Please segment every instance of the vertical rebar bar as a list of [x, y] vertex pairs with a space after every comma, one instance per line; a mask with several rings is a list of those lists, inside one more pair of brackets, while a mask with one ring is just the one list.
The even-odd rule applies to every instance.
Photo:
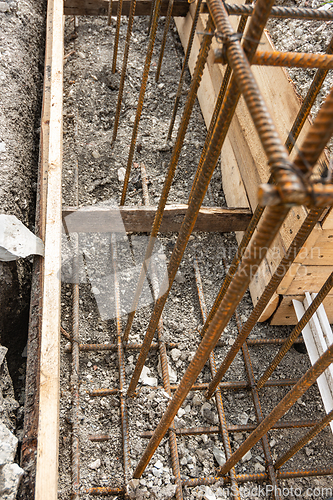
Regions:
[[127, 189], [131, 170], [137, 136], [143, 105], [144, 98], [148, 79], [149, 72], [158, 25], [158, 20], [161, 7], [161, 0], [156, 0], [153, 16], [146, 56], [145, 64], [143, 72], [142, 81], [139, 96], [136, 114], [133, 129], [128, 160], [124, 181], [120, 205], [124, 205], [126, 197]]
[[116, 29], [114, 45], [113, 53], [112, 72], [112, 73], [116, 73], [117, 55], [119, 42], [120, 26], [121, 22], [122, 8], [123, 0], [118, 0], [117, 18]]
[[145, 263], [150, 259], [153, 250], [156, 237], [158, 233], [167, 199], [169, 193], [176, 169], [181, 149], [198, 90], [200, 83], [211, 42], [211, 34], [213, 31], [213, 24], [210, 17], [206, 27], [207, 34], [203, 39], [197, 59], [189, 94], [185, 106], [180, 125], [178, 130], [177, 137], [172, 153], [168, 170], [163, 187], [153, 224], [145, 255], [144, 262], [140, 274], [133, 301], [132, 311], [128, 316], [127, 322], [124, 334], [124, 341], [127, 342], [142, 289], [146, 273]]
[[118, 281], [117, 258], [116, 237], [114, 233], [111, 236], [111, 248], [113, 271], [114, 280], [115, 302], [116, 317], [117, 335], [119, 379], [119, 393], [120, 401], [121, 423], [122, 432], [123, 452], [124, 474], [125, 490], [126, 492], [129, 476], [130, 459], [129, 452], [129, 438], [128, 419], [126, 401], [124, 391], [126, 374], [125, 376], [124, 355], [122, 341], [122, 336], [120, 300], [119, 285]]
[[171, 140], [174, 124], [178, 108], [183, 86], [185, 76], [185, 72], [187, 67], [190, 55], [192, 48], [196, 29], [200, 11], [202, 0], [197, 0], [196, 8], [192, 23], [191, 29], [186, 50], [181, 73], [178, 86], [176, 95], [172, 114], [168, 134], [167, 141]]
[[[154, 309], [129, 387], [128, 394], [133, 395], [161, 314], [165, 304], [190, 236], [217, 162], [220, 151], [224, 141], [240, 96], [237, 81], [232, 77], [228, 90], [209, 144], [197, 183], [192, 187], [188, 209], [181, 227], [177, 241], [169, 262], [165, 283], [168, 288], [164, 295], [157, 300]], [[258, 125], [258, 131], [263, 139], [263, 145], [272, 167], [276, 165], [282, 165], [287, 161], [287, 152], [283, 146], [272, 122], [267, 109], [260, 96], [259, 90], [253, 77], [247, 60], [240, 46], [238, 38], [231, 38], [229, 50], [234, 49], [232, 65], [237, 66], [239, 76], [242, 80], [242, 86], [247, 95], [247, 99], [254, 122]], [[256, 11], [258, 15], [253, 16], [248, 30], [251, 35], [251, 44], [249, 48], [249, 54], [254, 53], [256, 43], [258, 44], [273, 1], [268, 3], [261, 0], [256, 4]], [[233, 33], [227, 14], [220, 0], [210, 0], [215, 14], [215, 8], [223, 22], [220, 31], [224, 26], [228, 33]], [[283, 220], [289, 209], [282, 209], [276, 212], [270, 212], [275, 220], [279, 213]], [[251, 105], [253, 99], [257, 106]], [[267, 244], [264, 253], [267, 253]]]
[[[225, 454], [227, 460], [232, 454], [228, 428], [225, 415], [221, 389], [219, 387], [215, 394], [215, 399], [217, 408]], [[205, 322], [207, 318], [207, 311], [199, 266], [196, 258], [194, 258], [194, 269], [200, 307], [203, 320]], [[240, 500], [240, 494], [237, 482], [235, 478], [236, 476], [236, 472], [234, 468], [230, 470], [230, 475], [232, 487], [231, 492], [234, 500]], [[216, 370], [216, 365], [214, 352], [212, 351], [209, 356], [210, 368], [212, 376], [214, 377]]]
[[125, 81], [127, 66], [129, 51], [131, 37], [133, 26], [135, 12], [136, 6], [136, 0], [131, 0], [129, 17], [128, 22], [124, 53], [123, 63], [120, 81], [119, 86], [117, 106], [116, 111], [114, 124], [113, 131], [112, 143], [116, 140], [119, 123], [123, 94]]
[[[169, 432], [169, 442], [171, 458], [172, 468], [176, 484], [176, 500], [183, 500], [182, 485], [179, 460], [174, 422], [172, 422]], [[171, 391], [169, 373], [168, 361], [166, 347], [163, 334], [163, 320], [161, 316], [158, 326], [158, 340], [162, 374], [163, 384], [165, 390], [171, 397]], [[142, 186], [144, 205], [149, 206], [150, 205], [148, 187], [146, 168], [142, 162], [141, 167], [141, 172]], [[156, 271], [154, 261], [151, 265], [152, 288], [153, 288], [154, 301], [157, 300], [159, 290]]]
[[160, 74], [163, 59], [167, 36], [170, 24], [173, 6], [174, 0], [169, 0], [167, 14], [165, 20], [165, 24], [163, 36], [161, 46], [159, 59], [156, 71], [155, 79], [156, 83], [158, 82]]
[[108, 9], [108, 19], [107, 23], [109, 27], [111, 25], [112, 11], [112, 6], [113, 0], [109, 0]]

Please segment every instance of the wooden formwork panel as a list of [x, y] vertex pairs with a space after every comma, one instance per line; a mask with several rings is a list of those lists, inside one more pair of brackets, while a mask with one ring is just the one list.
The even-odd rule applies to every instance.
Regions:
[[[258, 199], [257, 195], [259, 185], [269, 179], [269, 168], [265, 154], [244, 100], [241, 96], [221, 153], [222, 184], [228, 206], [256, 209]], [[318, 288], [313, 289], [308, 287], [322, 282], [323, 275], [327, 277], [333, 269], [331, 238], [333, 234], [333, 217], [331, 209], [324, 222], [317, 224], [291, 268], [277, 290], [260, 319], [262, 321], [268, 319], [278, 307], [274, 317], [274, 324], [288, 324], [292, 324], [293, 320], [285, 314], [280, 296], [292, 293], [300, 295], [306, 291], [317, 292]], [[281, 139], [285, 141], [300, 108], [300, 100], [285, 70], [280, 67], [253, 66], [252, 70]], [[252, 300], [255, 305], [307, 216], [307, 209], [303, 207], [293, 207], [281, 228], [279, 233], [250, 286]], [[214, 49], [219, 46], [214, 38], [198, 93], [198, 98], [207, 128], [211, 118], [224, 73], [224, 66], [214, 63]], [[200, 14], [192, 51], [189, 61], [189, 70], [193, 73], [202, 35], [205, 29], [207, 14]], [[183, 46], [186, 47], [194, 14], [194, 6], [191, 6], [188, 15], [184, 18], [174, 18]], [[261, 50], [273, 50], [273, 45], [266, 30], [260, 44]], [[297, 269], [302, 266], [300, 273], [306, 271], [302, 268], [311, 265], [311, 281], [305, 277], [301, 279]], [[304, 126], [297, 143], [302, 144], [311, 124], [310, 119]], [[236, 28], [239, 18], [231, 16], [232, 23]], [[236, 232], [236, 239], [240, 242], [243, 232]], [[328, 317], [333, 316], [333, 303], [332, 315], [328, 309]], [[236, 0], [240, 5], [242, 0]]]

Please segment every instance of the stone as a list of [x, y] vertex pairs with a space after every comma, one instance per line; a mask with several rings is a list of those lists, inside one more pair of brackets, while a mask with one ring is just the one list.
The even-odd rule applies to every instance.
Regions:
[[185, 410], [182, 408], [180, 408], [177, 413], [178, 418], [180, 418], [185, 414]]
[[7, 464], [0, 468], [0, 497], [4, 500], [15, 500], [17, 493], [18, 487], [21, 479], [24, 473], [24, 470], [20, 468], [18, 464], [13, 463], [11, 464]]
[[214, 425], [218, 423], [218, 419], [217, 415], [210, 410], [206, 408], [205, 408], [202, 413], [207, 422], [208, 422], [212, 425]]
[[307, 456], [308, 456], [312, 455], [313, 451], [313, 450], [307, 447], [305, 447], [305, 452]]
[[260, 473], [261, 473], [265, 472], [265, 468], [261, 463], [257, 462], [255, 465], [255, 472]]
[[81, 52], [77, 52], [77, 53], [79, 57], [79, 58], [84, 59], [86, 58], [86, 55], [85, 54]]
[[216, 497], [214, 493], [209, 486], [205, 486], [204, 492], [203, 495], [203, 499], [206, 500], [216, 500]]
[[303, 35], [303, 30], [299, 27], [295, 29], [295, 35], [298, 39], [299, 38]]
[[248, 423], [249, 417], [246, 413], [242, 413], [239, 417], [239, 421], [241, 425], [246, 425]]
[[250, 449], [242, 458], [242, 462], [245, 462], [251, 460], [252, 456]]
[[18, 440], [2, 422], [0, 422], [0, 466], [7, 464], [13, 463], [15, 457], [18, 441]]
[[100, 293], [99, 289], [96, 287], [92, 287], [91, 290], [94, 295], [99, 295]]
[[175, 281], [182, 284], [183, 283], [185, 282], [185, 277], [178, 271], [175, 277]]
[[[0, 12], [7, 12], [9, 9], [9, 7], [6, 2], [0, 2]], [[6, 152], [6, 146], [4, 142], [0, 142], [0, 154]], [[7, 10], [3, 10], [3, 9], [7, 8]]]
[[0, 346], [0, 367], [3, 363], [3, 362], [8, 350], [6, 347], [2, 346]]
[[163, 464], [161, 460], [157, 460], [157, 461], [154, 465], [155, 468], [159, 469], [163, 469]]
[[102, 460], [98, 459], [94, 461], [89, 464], [88, 467], [93, 470], [97, 470], [101, 465], [101, 461]]
[[202, 399], [200, 395], [195, 393], [192, 399], [192, 404], [195, 406], [200, 406], [202, 403]]
[[100, 156], [99, 152], [97, 151], [93, 151], [92, 154], [93, 158], [98, 159]]
[[123, 182], [125, 178], [125, 175], [126, 171], [124, 167], [120, 167], [122, 168], [119, 168], [117, 173], [118, 175], [118, 180], [121, 182]]
[[270, 444], [271, 447], [274, 447], [276, 445], [276, 441], [273, 439], [272, 439], [269, 444]]
[[177, 361], [179, 359], [181, 355], [181, 351], [179, 349], [175, 348], [170, 351], [171, 358], [172, 356], [173, 361]]
[[150, 371], [150, 369], [146, 366], [144, 366], [141, 373], [139, 381], [145, 385], [153, 386], [157, 386], [157, 378], [155, 377], [149, 377]]
[[224, 465], [226, 461], [226, 457], [224, 451], [223, 451], [219, 448], [217, 446], [213, 446], [213, 454], [217, 462], [220, 466]]
[[176, 490], [176, 485], [171, 483], [166, 486], [163, 487], [160, 491], [160, 498], [163, 498], [163, 500], [170, 500], [175, 496]]

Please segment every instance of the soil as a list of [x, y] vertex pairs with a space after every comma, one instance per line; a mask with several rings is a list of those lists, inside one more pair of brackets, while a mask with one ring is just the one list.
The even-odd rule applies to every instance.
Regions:
[[[63, 205], [93, 206], [112, 206], [119, 203], [121, 192], [120, 169], [126, 166], [147, 44], [146, 19], [135, 18], [118, 138], [113, 148], [111, 142], [127, 20], [122, 19], [117, 74], [111, 74], [111, 66], [115, 21], [108, 27], [105, 19], [79, 18], [74, 37], [74, 24], [67, 18], [65, 55], [69, 54], [64, 68], [64, 152]], [[85, 492], [88, 487], [99, 486], [121, 487], [123, 483], [122, 444], [118, 394], [102, 398], [90, 397], [91, 390], [99, 388], [117, 388], [119, 383], [117, 352], [80, 352], [80, 454], [82, 498], [90, 498]], [[193, 257], [198, 259], [208, 311], [211, 307], [224, 276], [223, 258], [229, 266], [237, 247], [234, 234], [214, 234], [194, 233], [191, 238], [163, 314], [163, 328], [166, 342], [177, 342], [180, 355], [168, 349], [168, 358], [176, 383], [180, 381], [200, 341], [200, 330], [203, 323], [198, 298], [193, 267]], [[149, 193], [152, 206], [157, 204], [171, 152], [166, 137], [184, 54], [173, 24], [169, 33], [160, 82], [156, 85], [154, 80], [164, 22], [161, 18], [156, 42], [140, 126], [135, 160], [146, 165], [150, 182]], [[110, 235], [91, 233], [79, 237], [79, 255], [81, 262], [80, 307], [80, 343], [103, 343], [116, 342], [117, 332], [114, 318], [112, 264], [110, 249]], [[151, 351], [145, 364], [159, 387], [155, 389], [140, 383], [137, 397], [126, 399], [129, 417], [130, 477], [148, 442], [139, 436], [144, 430], [154, 430], [170, 400], [163, 390], [156, 351]], [[193, 113], [168, 202], [186, 203], [205, 136], [205, 125], [197, 102]], [[182, 479], [214, 475], [218, 465], [212, 449], [223, 449], [220, 434], [197, 436], [177, 437]], [[70, 380], [71, 356], [65, 350], [68, 341], [62, 337], [61, 423], [59, 499], [68, 499], [71, 492], [71, 440], [72, 400]], [[174, 498], [173, 480], [168, 441], [164, 438], [139, 482], [130, 482], [132, 498]], [[117, 235], [118, 266], [123, 328], [126, 322], [126, 306], [131, 303], [132, 281], [126, 283], [126, 271], [139, 265], [147, 235], [128, 236], [124, 234]], [[219, 424], [213, 400], [207, 405], [201, 393], [190, 392], [175, 421], [177, 427], [209, 426]], [[331, 465], [333, 437], [329, 427], [295, 457], [288, 468], [312, 468]], [[227, 391], [223, 396], [227, 423], [234, 424], [256, 421], [252, 400], [248, 391]], [[72, 329], [72, 264], [74, 241], [63, 237], [64, 255], [62, 297], [62, 327], [70, 333]], [[318, 391], [315, 385], [289, 411], [285, 419], [319, 419], [325, 414]], [[300, 377], [310, 365], [307, 355], [292, 349], [275, 372], [275, 378]], [[304, 433], [304, 429], [270, 431], [269, 436], [273, 458], [279, 456]], [[131, 342], [142, 342], [153, 306], [148, 300], [136, 314], [130, 337]], [[265, 464], [262, 448], [258, 443], [251, 451], [251, 456], [236, 466], [237, 473], [262, 472]], [[220, 170], [217, 166], [204, 206], [225, 206]], [[285, 487], [300, 487], [304, 496], [307, 488], [333, 488], [332, 478], [292, 479], [281, 483]], [[255, 377], [262, 372], [276, 352], [275, 348], [251, 348], [251, 358]], [[159, 235], [156, 256], [161, 270], [170, 257], [176, 238], [175, 234]], [[212, 494], [204, 487], [184, 488], [184, 498], [228, 498], [226, 491], [217, 483], [211, 487]], [[287, 392], [288, 388], [270, 388], [260, 393], [263, 415], [267, 415]], [[132, 168], [127, 204], [138, 205], [143, 203], [139, 168]], [[222, 345], [215, 349], [217, 364], [222, 360], [237, 334], [237, 326], [234, 317], [222, 336]], [[258, 324], [252, 333], [253, 337], [274, 338], [287, 336], [291, 328]], [[247, 380], [242, 358], [239, 354], [226, 376], [226, 380]], [[126, 351], [125, 356], [126, 387], [130, 380], [138, 355], [137, 351]], [[247, 293], [238, 309], [241, 322], [245, 321], [253, 305]], [[233, 452], [246, 437], [246, 433], [230, 435]], [[110, 441], [93, 443], [88, 436], [108, 433]], [[198, 378], [198, 382], [209, 382], [211, 375], [207, 365]], [[182, 107], [191, 81], [187, 73], [182, 102]], [[243, 490], [241, 498], [250, 498]], [[295, 498], [289, 493], [283, 498]], [[315, 498], [328, 498], [325, 494]]]

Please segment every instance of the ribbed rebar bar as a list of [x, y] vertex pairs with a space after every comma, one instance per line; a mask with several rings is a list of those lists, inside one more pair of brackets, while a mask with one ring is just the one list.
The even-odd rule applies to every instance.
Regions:
[[234, 343], [225, 357], [210, 385], [206, 395], [207, 399], [211, 397], [215, 389], [220, 382], [238, 353], [244, 342], [245, 342], [269, 301], [272, 297], [280, 283], [306, 241], [318, 220], [322, 214], [322, 210], [311, 210], [293, 240], [286, 254], [281, 261], [259, 299], [256, 305], [243, 325]]
[[[79, 344], [79, 350], [83, 352], [108, 351], [110, 350], [113, 351], [117, 351], [118, 347], [116, 343], [106, 344]], [[139, 350], [143, 347], [141, 343], [128, 343], [126, 346], [126, 350]], [[169, 343], [168, 341], [167, 346], [171, 349], [179, 347], [179, 343]], [[151, 350], [155, 350], [158, 349], [158, 343], [152, 343], [150, 347]], [[66, 345], [64, 350], [67, 352], [71, 352], [72, 349], [72, 345]], [[72, 338], [68, 339], [72, 342]]]
[[[233, 75], [209, 145], [198, 180], [191, 190], [190, 201], [176, 244], [170, 259], [165, 280], [168, 285], [167, 292], [159, 298], [155, 305], [143, 344], [128, 390], [128, 395], [133, 395], [136, 386], [160, 317], [173, 283], [177, 271], [196, 220], [198, 212], [202, 203], [218, 159], [219, 154], [225, 138], [240, 95], [236, 81]], [[253, 77], [246, 57], [240, 46], [238, 38], [232, 38], [233, 31], [230, 25], [227, 14], [220, 0], [211, 0], [210, 6], [215, 15], [214, 22], [220, 32], [224, 30], [231, 38], [228, 50], [232, 52], [235, 64], [231, 63], [237, 71], [238, 75], [242, 80], [244, 92], [254, 121], [258, 126], [258, 131], [262, 137], [264, 148], [272, 165], [281, 165], [287, 161], [287, 153], [280, 140], [266, 107], [261, 99], [259, 90]], [[249, 27], [248, 58], [252, 56], [258, 43], [265, 24], [271, 3], [267, 3], [263, 6], [257, 2], [258, 15], [252, 17]], [[278, 214], [283, 218], [289, 213], [286, 208], [272, 213], [273, 221]], [[252, 99], [258, 105], [253, 107]], [[265, 254], [268, 249], [266, 244]]]
[[[226, 458], [228, 459], [232, 453], [228, 429], [224, 409], [221, 390], [218, 388], [215, 394], [215, 400], [218, 413], [223, 444]], [[199, 302], [203, 321], [205, 322], [207, 318], [207, 309], [202, 284], [201, 276], [199, 266], [196, 258], [194, 258], [194, 268]], [[231, 494], [235, 500], [240, 500], [240, 494], [237, 482], [235, 479], [236, 473], [235, 469], [231, 469], [230, 474], [232, 487]], [[212, 351], [209, 356], [210, 370], [213, 378], [216, 372], [216, 366], [214, 352]]]
[[[217, 434], [221, 432], [220, 426], [212, 426], [210, 427], [179, 428], [175, 428], [174, 431], [177, 435], [194, 435], [213, 434]], [[299, 421], [290, 421], [279, 422], [274, 425], [271, 429], [284, 429], [298, 428], [315, 427], [318, 423], [317, 421], [309, 420], [301, 420]], [[237, 425], [228, 424], [227, 429], [229, 433], [237, 433], [250, 432], [256, 429], [257, 425], [253, 424], [249, 424]], [[148, 439], [152, 437], [154, 431], [145, 431], [140, 434], [140, 437]]]
[[260, 440], [262, 436], [268, 432], [272, 427], [293, 405], [308, 389], [308, 388], [314, 384], [317, 379], [331, 363], [333, 359], [333, 343], [322, 355], [311, 368], [309, 368], [299, 381], [280, 402], [272, 411], [258, 426], [236, 451], [230, 459], [219, 469], [218, 474], [222, 476], [228, 473], [231, 468]]
[[127, 487], [129, 476], [130, 459], [129, 452], [129, 437], [128, 418], [125, 394], [124, 393], [126, 380], [124, 361], [124, 356], [122, 340], [122, 335], [120, 299], [120, 295], [118, 279], [117, 258], [116, 237], [114, 233], [111, 236], [111, 250], [114, 281], [115, 303], [116, 316], [117, 334], [118, 356], [119, 382], [120, 411], [121, 415], [122, 442], [123, 446], [124, 479], [125, 487], [125, 492]]
[[180, 77], [175, 99], [173, 110], [170, 123], [167, 139], [167, 141], [171, 140], [174, 124], [178, 108], [183, 86], [185, 76], [185, 72], [188, 64], [189, 59], [193, 44], [196, 29], [200, 11], [202, 0], [197, 0], [196, 8], [192, 23], [191, 29], [184, 58]]
[[[324, 21], [328, 21], [333, 20], [333, 12], [328, 10], [324, 11], [325, 10], [311, 9], [307, 8], [291, 7], [276, 6], [272, 8], [269, 18], [305, 19], [309, 20]], [[229, 15], [239, 15], [248, 16], [253, 15], [254, 9], [254, 5], [247, 5], [225, 4], [225, 7]]]
[[[171, 458], [172, 468], [175, 479], [176, 487], [176, 491], [175, 495], [177, 500], [183, 500], [182, 485], [176, 435], [174, 431], [175, 427], [173, 422], [172, 422], [169, 433], [169, 443]], [[163, 332], [163, 320], [161, 316], [158, 326], [158, 340], [162, 374], [163, 383], [164, 389], [170, 397], [171, 395], [170, 381], [169, 374], [169, 368], [166, 347]], [[148, 189], [147, 174], [144, 164], [141, 164], [141, 174], [143, 193], [144, 205], [149, 206], [150, 205]], [[156, 270], [154, 262], [151, 262], [151, 276], [154, 301], [157, 300], [159, 289]]]
[[124, 334], [124, 341], [127, 342], [142, 289], [146, 274], [146, 263], [151, 257], [156, 237], [158, 233], [162, 220], [165, 206], [175, 173], [185, 135], [193, 108], [202, 76], [208, 53], [210, 47], [212, 42], [213, 25], [211, 17], [208, 18], [206, 29], [207, 34], [203, 38], [198, 55], [190, 89], [178, 131], [176, 141], [172, 153], [168, 169], [154, 220], [147, 247], [143, 264], [133, 300], [132, 311], [128, 316], [127, 322]]
[[[263, 414], [259, 397], [258, 391], [255, 385], [255, 380], [252, 365], [248, 348], [246, 342], [242, 346], [243, 357], [247, 374], [251, 387], [252, 398], [255, 410], [256, 418], [258, 425], [263, 419]], [[273, 462], [269, 443], [267, 434], [264, 434], [261, 439], [262, 447], [263, 448], [268, 476], [270, 482], [273, 487], [273, 491], [272, 494], [274, 499], [277, 500], [281, 499], [281, 495], [279, 493], [277, 479], [275, 470], [273, 466]], [[236, 316], [238, 328], [240, 331], [241, 326], [237, 311], [236, 312]]]
[[113, 129], [112, 143], [116, 140], [119, 123], [123, 93], [127, 67], [128, 57], [131, 37], [133, 26], [136, 4], [136, 0], [131, 0], [130, 11], [128, 22], [124, 53], [123, 62], [120, 81], [119, 85], [118, 98]]
[[156, 71], [155, 79], [156, 83], [158, 82], [162, 65], [164, 54], [165, 47], [171, 19], [174, 0], [169, 0], [168, 5], [167, 14], [165, 19], [165, 23], [162, 41], [160, 50], [160, 54], [158, 63]]
[[[112, 73], [115, 73], [116, 71], [117, 57], [119, 41], [120, 26], [121, 22], [122, 8], [123, 0], [118, 0], [117, 19], [116, 26], [116, 30], [114, 43], [113, 56], [112, 69]], [[112, 4], [111, 7], [112, 9]]]
[[307, 433], [299, 440], [286, 452], [279, 458], [277, 460], [274, 465], [274, 469], [279, 469], [283, 465], [293, 456], [318, 434], [333, 420], [333, 410], [331, 410], [322, 420]]
[[149, 72], [156, 36], [159, 16], [161, 7], [161, 0], [156, 0], [150, 33], [142, 79], [137, 108], [133, 129], [128, 160], [124, 181], [120, 205], [124, 205], [125, 202], [128, 185], [134, 154], [135, 147], [138, 131], [143, 105], [145, 95]]
[[257, 383], [257, 388], [260, 389], [268, 379], [292, 346], [295, 339], [299, 336], [306, 325], [323, 301], [333, 287], [333, 272], [332, 272], [318, 293], [313, 301], [307, 309], [304, 314], [300, 320], [294, 328], [289, 336], [266, 370]]

